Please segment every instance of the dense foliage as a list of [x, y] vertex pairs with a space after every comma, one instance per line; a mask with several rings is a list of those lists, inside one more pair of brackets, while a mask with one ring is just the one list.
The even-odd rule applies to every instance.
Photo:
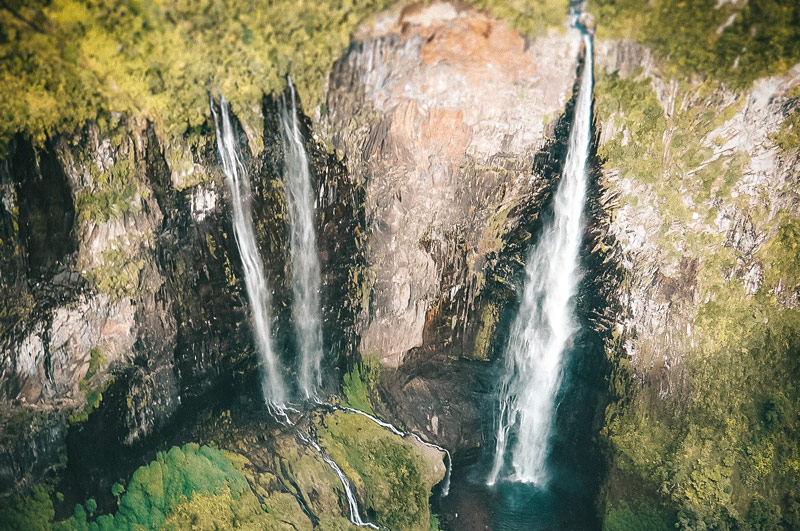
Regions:
[[375, 415], [373, 404], [381, 405], [381, 401], [377, 390], [377, 385], [380, 373], [380, 363], [376, 358], [366, 357], [363, 361], [355, 365], [353, 369], [344, 375], [343, 380], [342, 390], [344, 397], [344, 405]]
[[[800, 313], [777, 298], [795, 288], [800, 280], [798, 252], [799, 219], [775, 208], [766, 192], [736, 192], [749, 161], [746, 154], [722, 147], [726, 141], [717, 128], [737, 111], [741, 101], [710, 80], [694, 85], [675, 81], [663, 104], [646, 76], [622, 77], [600, 71], [596, 88], [598, 118], [609, 130], [599, 151], [615, 178], [625, 180], [618, 215], [638, 215], [649, 211], [649, 220], [660, 220], [660, 234], [653, 242], [661, 254], [659, 264], [638, 264], [639, 269], [659, 265], [665, 273], [687, 267], [694, 271], [659, 281], [675, 283], [674, 311], [692, 325], [691, 340], [683, 333], [666, 345], [640, 338], [635, 371], [618, 343], [609, 348], [615, 368], [610, 383], [617, 400], [607, 408], [605, 433], [614, 450], [617, 479], [612, 479], [605, 526], [607, 530], [639, 529], [630, 522], [646, 520], [652, 529], [675, 525], [682, 529], [796, 529], [800, 489], [800, 385]], [[734, 248], [719, 225], [722, 209], [741, 211], [756, 232], [768, 238], [754, 255]], [[673, 366], [661, 373], [643, 374], [660, 349], [667, 352]], [[746, 288], [742, 270], [755, 261], [763, 279], [757, 287]], [[676, 378], [667, 385], [662, 378]]]
[[652, 45], [660, 56], [669, 59], [669, 68], [673, 73], [684, 75], [688, 72], [695, 72], [739, 86], [745, 86], [760, 76], [781, 74], [800, 61], [800, 3], [786, 0], [757, 0], [723, 2], [716, 0], [595, 0], [588, 4], [597, 20], [598, 36], [602, 38], [633, 38]]
[[136, 470], [126, 488], [116, 483], [113, 488], [114, 496], [121, 496], [118, 509], [115, 514], [96, 515], [97, 505], [93, 498], [75, 506], [74, 515], [62, 522], [53, 523], [54, 511], [50, 494], [45, 487], [36, 487], [29, 496], [19, 496], [0, 512], [0, 530], [19, 531], [49, 530], [58, 531], [78, 531], [164, 529], [176, 530], [185, 529], [214, 529], [213, 524], [219, 524], [218, 529], [269, 529], [270, 518], [253, 493], [233, 458], [212, 447], [188, 444], [158, 454], [156, 460]]
[[[351, 33], [364, 17], [385, 7], [394, 0], [330, 0], [325, 2], [200, 0], [99, 0], [12, 0], [0, 3], [0, 90], [7, 98], [0, 111], [0, 154], [14, 134], [23, 132], [40, 142], [53, 133], [73, 131], [92, 119], [103, 125], [113, 124], [118, 113], [148, 118], [166, 138], [197, 137], [209, 119], [208, 94], [226, 96], [236, 114], [250, 130], [260, 131], [262, 95], [283, 90], [285, 75], [290, 74], [307, 109], [315, 107], [322, 97], [322, 86], [333, 63], [348, 45]], [[542, 0], [508, 3], [495, 0], [475, 0], [476, 6], [508, 18], [525, 33], [541, 33], [547, 26], [563, 24], [567, 11], [567, 0]], [[122, 197], [133, 192], [125, 187], [112, 191]]]

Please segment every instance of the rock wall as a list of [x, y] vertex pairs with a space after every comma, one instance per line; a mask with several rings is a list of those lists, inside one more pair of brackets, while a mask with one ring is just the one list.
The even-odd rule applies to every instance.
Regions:
[[[258, 370], [237, 250], [230, 223], [228, 201], [212, 134], [183, 154], [193, 171], [171, 170], [162, 145], [148, 124], [125, 120], [107, 131], [91, 125], [75, 136], [57, 137], [43, 148], [35, 148], [19, 138], [12, 156], [0, 166], [2, 181], [2, 288], [3, 297], [0, 392], [1, 436], [7, 442], [0, 453], [0, 490], [5, 492], [38, 479], [68, 456], [78, 497], [109, 482], [109, 466], [123, 478], [158, 433], [167, 429], [181, 406], [192, 406], [227, 394], [260, 396]], [[344, 168], [308, 135], [308, 147], [320, 193], [318, 229], [323, 241], [325, 346], [339, 355], [328, 358], [329, 388], [338, 386], [337, 367], [346, 365], [355, 330], [349, 294], [357, 283], [359, 207], [362, 192], [344, 178]], [[251, 156], [244, 134], [239, 136], [253, 183], [257, 237], [274, 292], [275, 310], [274, 335], [288, 376], [294, 371], [296, 348], [290, 320], [291, 288], [287, 281], [288, 236], [282, 182], [282, 152], [275, 97], [264, 99], [264, 149]], [[31, 433], [14, 432], [15, 426], [31, 424]], [[119, 455], [130, 453], [130, 462]]]
[[525, 224], [533, 223], [555, 177], [535, 161], [547, 159], [558, 120], [570, 99], [581, 41], [576, 30], [553, 31], [547, 36], [527, 40], [503, 22], [451, 3], [391, 10], [363, 25], [346, 55], [335, 64], [329, 83], [325, 116], [320, 116], [321, 128], [344, 158], [352, 179], [364, 183], [367, 230], [365, 254], [369, 299], [359, 318], [361, 356], [378, 358], [383, 368], [382, 392], [397, 417], [451, 448], [475, 446], [481, 430], [474, 406], [478, 375], [487, 370], [473, 364], [488, 360], [501, 310], [475, 301], [494, 282], [513, 284], [517, 278], [494, 270], [511, 255], [507, 236]]

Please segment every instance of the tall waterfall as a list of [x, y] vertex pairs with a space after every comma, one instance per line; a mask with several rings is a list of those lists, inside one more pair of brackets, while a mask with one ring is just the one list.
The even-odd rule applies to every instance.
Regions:
[[284, 95], [280, 108], [281, 130], [284, 149], [284, 183], [288, 198], [290, 225], [290, 252], [292, 267], [292, 283], [294, 299], [293, 316], [300, 352], [299, 383], [300, 390], [308, 399], [315, 397], [321, 384], [320, 366], [323, 354], [320, 308], [321, 269], [318, 257], [314, 224], [314, 204], [309, 165], [298, 123], [295, 89], [289, 78], [291, 100], [289, 109]]
[[270, 408], [284, 415], [286, 396], [286, 392], [277, 358], [272, 347], [270, 324], [270, 311], [271, 297], [253, 229], [250, 182], [246, 170], [239, 157], [232, 127], [228, 105], [225, 99], [221, 98], [220, 102], [221, 126], [212, 100], [211, 107], [216, 129], [217, 147], [223, 163], [223, 169], [232, 200], [234, 234], [243, 265], [247, 295], [250, 303], [252, 325], [255, 333], [262, 374], [261, 384], [263, 396]]
[[561, 381], [565, 350], [578, 327], [574, 319], [574, 302], [579, 276], [579, 251], [582, 239], [583, 213], [586, 192], [587, 166], [591, 132], [593, 67], [591, 37], [584, 32], [585, 59], [563, 175], [554, 199], [553, 216], [544, 228], [540, 242], [531, 251], [527, 262], [523, 297], [520, 308], [511, 328], [510, 338], [505, 351], [505, 373], [500, 392], [500, 409], [493, 466], [487, 481], [491, 486], [501, 479], [544, 486], [548, 478], [546, 463], [554, 420], [555, 400]]

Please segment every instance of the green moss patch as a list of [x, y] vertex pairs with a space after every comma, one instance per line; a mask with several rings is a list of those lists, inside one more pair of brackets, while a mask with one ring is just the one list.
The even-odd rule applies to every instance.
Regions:
[[320, 442], [328, 454], [335, 460], [365, 499], [366, 506], [375, 513], [376, 524], [398, 531], [407, 530], [429, 531], [431, 523], [429, 500], [431, 489], [443, 476], [443, 468], [438, 456], [425, 453], [418, 447], [400, 438], [361, 415], [338, 412], [321, 417], [317, 430]]
[[678, 77], [685, 77], [687, 72], [696, 73], [740, 87], [746, 86], [759, 77], [782, 74], [800, 61], [800, 3], [780, 0], [759, 0], [723, 2], [711, 0], [597, 0], [588, 4], [597, 21], [598, 38], [632, 38], [652, 46], [669, 70]]

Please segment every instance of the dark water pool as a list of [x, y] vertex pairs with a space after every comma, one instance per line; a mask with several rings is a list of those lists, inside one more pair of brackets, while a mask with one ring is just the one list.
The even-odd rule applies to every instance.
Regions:
[[592, 491], [580, 473], [564, 469], [553, 471], [553, 477], [547, 489], [541, 489], [528, 484], [501, 482], [492, 487], [485, 486], [486, 466], [476, 459], [463, 460], [455, 458], [450, 494], [446, 497], [435, 500], [434, 507], [439, 515], [442, 529], [449, 531], [594, 531], [600, 529], [595, 513]]

